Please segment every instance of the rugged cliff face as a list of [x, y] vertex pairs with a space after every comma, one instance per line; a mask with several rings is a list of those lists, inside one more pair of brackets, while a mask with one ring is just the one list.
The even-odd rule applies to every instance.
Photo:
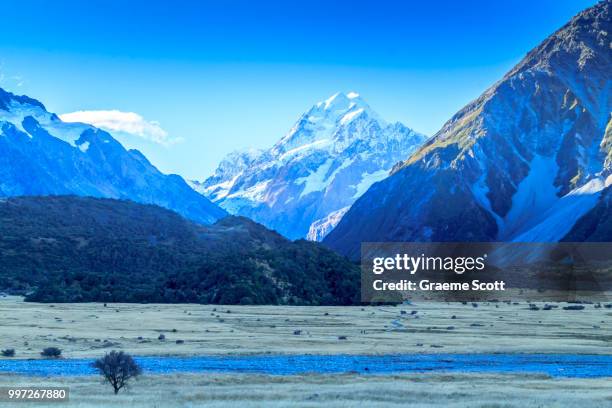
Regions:
[[394, 168], [392, 176], [372, 186], [352, 207], [326, 239], [327, 245], [356, 258], [361, 241], [558, 241], [566, 235], [578, 219], [596, 204], [602, 189], [609, 183], [612, 166], [610, 113], [612, 109], [612, 56], [610, 35], [610, 1], [604, 1], [580, 14], [534, 49], [502, 79], [452, 117], [422, 148]]
[[292, 239], [308, 237], [313, 240], [320, 240], [336, 225], [348, 207], [375, 182], [387, 177], [393, 165], [420, 146], [426, 140], [424, 136], [399, 123], [390, 124], [381, 119], [359, 95], [352, 92], [347, 94], [339, 93], [315, 105], [300, 118], [289, 132], [270, 149], [263, 151], [250, 151], [231, 154], [221, 163], [213, 175], [202, 183], [192, 182], [195, 188], [231, 213], [250, 217]]

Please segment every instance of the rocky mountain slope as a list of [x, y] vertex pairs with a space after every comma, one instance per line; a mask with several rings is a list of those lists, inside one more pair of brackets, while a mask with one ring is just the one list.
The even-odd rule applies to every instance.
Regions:
[[325, 240], [330, 247], [353, 257], [359, 256], [359, 244], [363, 241], [557, 241], [566, 236], [578, 219], [595, 206], [603, 189], [612, 181], [611, 119], [612, 57], [610, 30], [610, 1], [603, 1], [581, 13], [539, 45], [498, 82], [452, 117], [425, 145], [394, 169], [392, 176], [372, 186], [351, 208]]
[[227, 217], [210, 226], [195, 223], [161, 207], [117, 200], [70, 196], [14, 197], [0, 201], [0, 290], [28, 294], [28, 300], [51, 302], [131, 302], [257, 304], [315, 304], [342, 305], [355, 303], [359, 294], [359, 268], [320, 244], [302, 240], [293, 242], [243, 217]]
[[307, 237], [313, 240], [319, 240], [335, 226], [349, 206], [375, 182], [386, 177], [394, 164], [421, 145], [425, 137], [399, 123], [388, 124], [380, 118], [358, 94], [352, 92], [347, 94], [339, 93], [315, 105], [299, 119], [293, 127], [281, 140], [268, 150], [240, 152], [233, 153], [221, 162], [214, 174], [202, 183], [194, 182], [194, 187], [230, 213], [249, 217], [292, 239]]
[[54, 114], [47, 111], [42, 103], [25, 96], [18, 96], [0, 89], [0, 197], [27, 195], [61, 195], [68, 194], [125, 199], [143, 203], [150, 203], [174, 210], [189, 218], [202, 223], [211, 223], [224, 216], [226, 212], [196, 192], [179, 176], [162, 174], [138, 150], [127, 150], [108, 133], [89, 125], [63, 122]]

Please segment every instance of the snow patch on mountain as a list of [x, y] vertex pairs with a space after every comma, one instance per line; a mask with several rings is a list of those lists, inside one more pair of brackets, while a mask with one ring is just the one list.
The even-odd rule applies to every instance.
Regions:
[[505, 241], [518, 234], [531, 228], [540, 221], [548, 209], [554, 205], [559, 199], [557, 195], [559, 188], [555, 187], [554, 183], [558, 170], [558, 166], [554, 157], [535, 156], [531, 162], [529, 174], [520, 183], [517, 191], [512, 198], [512, 204], [511, 209], [505, 217], [501, 226], [499, 234], [499, 240]]
[[389, 169], [381, 169], [371, 173], [367, 173], [362, 174], [359, 184], [354, 185], [355, 189], [355, 193], [351, 198], [357, 199], [362, 195], [369, 189], [371, 185], [385, 178], [389, 175]]
[[86, 152], [88, 150], [89, 146], [90, 145], [88, 141], [86, 141], [78, 145], [79, 150], [83, 152]]
[[242, 198], [249, 199], [255, 201], [263, 199], [267, 187], [272, 180], [267, 180], [258, 183], [243, 190], [238, 191], [227, 195], [227, 198]]
[[314, 221], [310, 226], [306, 239], [313, 241], [321, 241], [340, 221], [343, 215], [349, 210], [350, 206], [348, 206], [331, 213], [325, 217], [321, 219]]
[[605, 187], [604, 181], [600, 179], [593, 179], [583, 186], [572, 191], [563, 197], [559, 199], [546, 211], [539, 218], [541, 221], [526, 231], [513, 238], [512, 241], [517, 242], [555, 242], [561, 240], [572, 228], [575, 225], [576, 221], [589, 211], [596, 205], [601, 192]]
[[300, 194], [300, 198], [314, 192], [320, 191], [325, 189], [329, 183], [328, 180], [328, 173], [333, 161], [331, 158], [326, 161], [307, 176], [298, 178], [295, 180], [295, 184], [305, 186]]

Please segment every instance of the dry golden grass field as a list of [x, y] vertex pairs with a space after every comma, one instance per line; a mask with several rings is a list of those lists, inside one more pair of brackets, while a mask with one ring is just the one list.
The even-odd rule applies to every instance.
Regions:
[[[239, 306], [225, 306], [182, 304], [107, 304], [47, 304], [27, 303], [16, 297], [0, 297], [0, 348], [15, 348], [18, 358], [38, 358], [42, 348], [52, 346], [61, 348], [65, 358], [96, 357], [111, 349], [121, 349], [137, 355], [212, 355], [267, 353], [280, 354], [336, 354], [443, 353], [561, 353], [612, 354], [612, 309], [588, 303], [583, 310], [563, 310], [564, 302], [551, 310], [542, 310], [543, 303], [536, 303], [541, 310], [531, 310], [525, 301], [516, 304], [496, 303], [479, 303], [476, 308], [472, 304], [429, 302], [394, 306], [340, 307]], [[157, 340], [160, 333], [167, 338], [163, 341]], [[183, 340], [185, 344], [176, 344], [175, 340]]]
[[[247, 354], [377, 354], [400, 353], [560, 353], [608, 354], [612, 353], [612, 308], [586, 303], [584, 310], [563, 310], [564, 302], [549, 310], [543, 310], [543, 302], [535, 303], [540, 310], [531, 310], [528, 303], [479, 303], [476, 308], [470, 303], [416, 302], [412, 305], [352, 307], [222, 306], [204, 305], [70, 304], [45, 304], [25, 303], [18, 297], [0, 297], [0, 348], [15, 348], [17, 358], [40, 358], [40, 349], [50, 346], [62, 348], [64, 358], [98, 357], [113, 349], [140, 355], [176, 355], [181, 356]], [[432, 373], [401, 375], [318, 375], [275, 376], [246, 374], [189, 374], [145, 375], [133, 382], [129, 390], [116, 396], [98, 377], [23, 377], [0, 373], [0, 385], [70, 386], [70, 407], [312, 407], [431, 407], [612, 407], [612, 378], [570, 379], [527, 374], [490, 374]], [[18, 406], [44, 406], [37, 403], [23, 403]], [[164, 333], [165, 341], [157, 340]]]
[[439, 374], [382, 376], [339, 375], [275, 376], [253, 375], [215, 375], [174, 374], [144, 376], [134, 382], [129, 390], [116, 395], [96, 377], [30, 378], [0, 375], [0, 383], [19, 386], [34, 381], [40, 386], [70, 386], [70, 401], [66, 404], [50, 403], [46, 404], [34, 403], [0, 404], [0, 406], [46, 407], [51, 408], [61, 406], [85, 408], [118, 407], [123, 408], [234, 407], [238, 408], [285, 407], [323, 408], [334, 407], [349, 407], [372, 408], [397, 407], [500, 408], [555, 407], [607, 408], [612, 406], [611, 379], [556, 379], [535, 375], [455, 374], [449, 375]]

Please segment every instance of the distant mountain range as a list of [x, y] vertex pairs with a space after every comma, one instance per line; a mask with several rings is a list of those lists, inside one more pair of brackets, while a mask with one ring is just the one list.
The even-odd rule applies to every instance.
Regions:
[[27, 300], [49, 302], [134, 302], [252, 304], [342, 305], [358, 303], [359, 290], [359, 267], [320, 244], [303, 240], [292, 242], [272, 231], [243, 217], [227, 217], [210, 226], [195, 223], [159, 206], [138, 204], [130, 201], [71, 196], [48, 196], [44, 197], [15, 197], [0, 201], [0, 291], [27, 294]]
[[354, 204], [324, 241], [330, 247], [353, 258], [358, 258], [360, 242], [367, 241], [494, 241], [553, 242], [569, 237], [582, 240], [612, 240], [609, 217], [600, 217], [609, 207], [609, 193], [602, 193], [612, 183], [612, 63], [610, 1], [603, 1], [579, 14], [532, 51], [498, 82], [452, 117], [440, 130], [417, 151], [395, 167], [391, 176], [373, 186]]
[[268, 150], [256, 151], [234, 152], [221, 162], [214, 174], [203, 182], [192, 182], [193, 187], [231, 213], [246, 216], [292, 239], [307, 237], [312, 240], [321, 240], [338, 222], [351, 205], [374, 183], [387, 177], [393, 165], [419, 147], [426, 137], [399, 123], [386, 124], [357, 93], [337, 93], [325, 101], [318, 103], [300, 117], [288, 133]]
[[127, 199], [142, 203], [154, 204], [174, 210], [195, 221], [208, 224], [226, 216], [226, 212], [192, 189], [180, 176], [162, 174], [138, 150], [127, 150], [108, 133], [92, 126], [78, 123], [64, 123], [54, 114], [47, 111], [42, 103], [25, 96], [18, 96], [0, 89], [0, 197], [27, 195], [59, 195], [72, 194], [87, 196]]

